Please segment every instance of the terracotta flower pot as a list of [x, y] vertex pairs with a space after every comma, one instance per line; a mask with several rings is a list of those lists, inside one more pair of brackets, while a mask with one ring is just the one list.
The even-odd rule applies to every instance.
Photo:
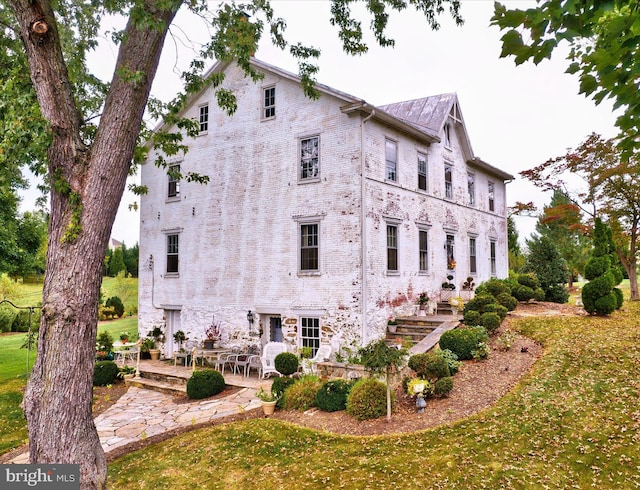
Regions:
[[277, 401], [272, 401], [270, 402], [266, 401], [262, 401], [262, 406], [264, 414], [268, 416], [273, 414], [275, 410]]

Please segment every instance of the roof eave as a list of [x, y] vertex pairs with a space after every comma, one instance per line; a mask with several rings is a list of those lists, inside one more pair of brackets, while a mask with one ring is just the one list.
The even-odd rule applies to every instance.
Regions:
[[514, 180], [515, 178], [514, 176], [489, 164], [478, 157], [474, 157], [474, 158], [468, 161], [468, 163], [477, 167], [487, 172], [500, 178], [502, 181], [507, 182]]

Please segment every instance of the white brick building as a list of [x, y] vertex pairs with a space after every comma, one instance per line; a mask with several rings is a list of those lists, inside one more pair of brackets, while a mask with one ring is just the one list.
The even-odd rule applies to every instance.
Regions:
[[[378, 107], [324, 85], [317, 86], [322, 95], [317, 102], [304, 97], [297, 76], [254, 59], [254, 66], [266, 76], [257, 84], [246, 78], [235, 64], [217, 64], [212, 70], [226, 72], [224, 86], [236, 92], [239, 109], [231, 118], [218, 108], [211, 88], [192, 99], [185, 113], [201, 122], [201, 136], [189, 141], [190, 151], [182, 157], [168, 160], [183, 172], [197, 172], [211, 177], [207, 185], [174, 180], [153, 164], [154, 152], [142, 169], [142, 184], [149, 187], [141, 202], [139, 325], [141, 336], [157, 325], [166, 329], [167, 340], [180, 328], [193, 340], [202, 338], [213, 317], [223, 325], [223, 342], [228, 345], [256, 344], [281, 339], [294, 345], [316, 345], [329, 340], [333, 345], [362, 344], [385, 335], [387, 316], [414, 314], [417, 295], [424, 290], [437, 299], [443, 282], [450, 273], [458, 289], [469, 275], [479, 283], [492, 276], [505, 277], [508, 271], [505, 184], [512, 176], [483, 162], [473, 154], [455, 93]], [[170, 355], [175, 347], [169, 340], [164, 353]], [[246, 317], [249, 310], [255, 320], [251, 325]]]

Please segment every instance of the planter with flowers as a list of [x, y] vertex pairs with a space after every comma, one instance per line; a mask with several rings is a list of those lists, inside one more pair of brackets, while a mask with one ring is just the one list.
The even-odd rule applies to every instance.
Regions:
[[256, 397], [261, 400], [264, 415], [268, 416], [273, 414], [275, 410], [277, 402], [279, 397], [272, 392], [267, 392], [261, 386], [260, 390], [255, 393]]
[[420, 293], [418, 297], [417, 302], [419, 306], [419, 311], [418, 315], [421, 316], [425, 316], [427, 307], [429, 304], [430, 299], [428, 295], [428, 293], [424, 291]]
[[395, 333], [397, 329], [397, 323], [396, 319], [392, 316], [389, 316], [387, 324], [388, 328], [388, 331], [391, 333]]
[[451, 306], [453, 315], [455, 316], [458, 315], [458, 311], [463, 308], [464, 308], [464, 301], [462, 297], [458, 296], [459, 297], [455, 297], [451, 298], [449, 302]]
[[222, 337], [221, 324], [220, 322], [215, 322], [215, 316], [214, 316], [211, 324], [205, 330], [205, 335], [206, 337], [203, 342], [205, 349], [213, 349], [219, 347], [219, 343]]

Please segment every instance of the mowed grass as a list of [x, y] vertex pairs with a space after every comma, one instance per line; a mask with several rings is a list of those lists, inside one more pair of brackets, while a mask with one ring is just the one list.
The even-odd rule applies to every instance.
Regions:
[[[26, 333], [12, 333], [0, 335], [0, 455], [20, 445], [27, 441], [27, 431], [26, 420], [20, 406], [27, 380], [27, 374], [33, 365], [37, 353], [33, 350], [28, 354], [27, 349], [20, 348], [26, 338]], [[114, 340], [119, 340], [119, 335], [125, 331], [130, 333], [132, 341], [137, 339], [137, 317], [128, 317], [121, 320], [99, 323], [98, 332], [107, 331], [113, 336]], [[29, 354], [29, 362], [27, 366], [27, 358]]]
[[175, 488], [239, 489], [316, 488], [548, 489], [623, 489], [640, 487], [640, 304], [627, 302], [622, 309], [608, 318], [588, 317], [549, 317], [523, 318], [515, 322], [515, 328], [544, 345], [544, 355], [513, 390], [490, 409], [451, 425], [412, 434], [381, 437], [344, 437], [302, 428], [275, 420], [257, 419], [198, 430], [125, 456], [109, 465], [110, 485], [115, 488], [132, 489], [162, 487], [168, 482]]

